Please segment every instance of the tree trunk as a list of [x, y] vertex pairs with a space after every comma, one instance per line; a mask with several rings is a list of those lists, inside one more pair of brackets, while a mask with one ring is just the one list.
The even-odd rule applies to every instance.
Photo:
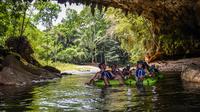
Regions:
[[93, 65], [94, 62], [94, 57], [92, 53], [92, 60], [91, 61]]
[[103, 52], [101, 52], [101, 58], [100, 63], [104, 62], [103, 61]]
[[[23, 13], [23, 18], [22, 25], [20, 31], [20, 38], [22, 36], [25, 30], [25, 26], [24, 28], [25, 24], [25, 21], [27, 8], [26, 8]], [[26, 4], [27, 6], [27, 3]]]
[[94, 50], [94, 62], [96, 63], [97, 62], [97, 58], [96, 53], [97, 55], [96, 51], [96, 47]]

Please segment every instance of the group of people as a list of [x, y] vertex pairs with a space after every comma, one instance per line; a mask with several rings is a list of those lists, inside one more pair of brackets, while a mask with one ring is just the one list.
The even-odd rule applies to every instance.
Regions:
[[105, 86], [110, 86], [110, 80], [118, 80], [120, 84], [120, 85], [124, 85], [124, 80], [128, 78], [135, 78], [137, 82], [138, 81], [143, 81], [144, 79], [147, 75], [151, 77], [155, 77], [156, 72], [159, 72], [158, 69], [155, 68], [155, 65], [150, 66], [144, 61], [139, 61], [138, 60], [136, 69], [131, 69], [131, 67], [132, 66], [128, 65], [121, 71], [116, 64], [114, 64], [111, 66], [111, 70], [108, 70], [106, 69], [107, 67], [105, 63], [100, 63], [98, 67], [100, 68], [100, 71], [95, 74], [86, 84], [91, 85], [94, 81], [102, 79], [104, 82]]

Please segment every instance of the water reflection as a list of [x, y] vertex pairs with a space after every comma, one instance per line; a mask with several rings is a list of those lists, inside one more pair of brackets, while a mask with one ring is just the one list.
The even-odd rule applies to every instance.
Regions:
[[137, 82], [136, 85], [137, 90], [139, 95], [145, 95], [146, 93], [145, 88], [142, 82]]
[[195, 90], [199, 89], [200, 91], [200, 84], [198, 83], [191, 82], [187, 82], [183, 81], [182, 84], [184, 88], [184, 89], [188, 90], [192, 90], [195, 89]]
[[140, 85], [134, 86], [111, 87], [105, 88], [100, 88], [92, 86], [85, 86], [84, 83], [90, 76], [82, 75], [75, 75], [73, 76], [68, 76], [57, 80], [47, 84], [38, 85], [31, 87], [0, 87], [0, 111], [4, 110], [13, 112], [20, 111], [43, 112], [62, 112], [66, 111], [73, 112], [87, 112], [89, 111], [94, 112], [105, 111], [130, 112], [134, 111], [139, 112], [143, 111], [147, 112], [156, 111], [167, 112], [186, 111], [194, 111], [200, 109], [200, 101], [197, 99], [200, 99], [200, 91], [196, 89], [191, 91], [190, 89], [186, 89], [185, 87], [191, 87], [183, 84], [178, 75], [169, 76], [161, 82], [155, 86], [149, 87], [145, 87]]
[[33, 95], [30, 93], [32, 90], [32, 88], [28, 86], [19, 87], [11, 86], [0, 86], [0, 111], [6, 110], [9, 111], [14, 112], [18, 112], [18, 111], [20, 112], [26, 110], [31, 110], [26, 106], [30, 105], [33, 99], [32, 98]]

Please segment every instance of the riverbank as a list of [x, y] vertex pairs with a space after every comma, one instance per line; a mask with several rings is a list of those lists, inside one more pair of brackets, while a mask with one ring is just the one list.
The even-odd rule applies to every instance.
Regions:
[[149, 64], [156, 64], [154, 65], [158, 66], [159, 70], [163, 72], [180, 72], [178, 73], [182, 72], [185, 66], [194, 65], [192, 64], [196, 65], [200, 65], [200, 57], [196, 58], [190, 58], [175, 60], [160, 61], [156, 61]]
[[[4, 60], [4, 66], [1, 71], [0, 74], [0, 84], [3, 85], [18, 85], [31, 84], [37, 82], [41, 82], [46, 80], [50, 80], [55, 78], [59, 78], [61, 73], [61, 75], [76, 74], [82, 75], [87, 74], [94, 74], [99, 71], [98, 67], [93, 66], [89, 65], [79, 65], [60, 63], [52, 63], [51, 66], [53, 66], [55, 66], [51, 68], [50, 66], [48, 67], [38, 67], [33, 65], [29, 63], [26, 63], [26, 64], [19, 60], [14, 56], [12, 55], [8, 55]], [[154, 64], [158, 66], [160, 71], [164, 72], [165, 73], [175, 73], [179, 74], [183, 71], [184, 67], [192, 64], [195, 65], [200, 65], [200, 58], [187, 58], [189, 59], [184, 59], [169, 61], [157, 61], [149, 64]], [[54, 67], [56, 68], [58, 69], [58, 73], [54, 72], [57, 69], [53, 70]], [[61, 72], [59, 72], [60, 69]]]
[[[175, 73], [180, 74], [186, 66], [195, 65], [200, 65], [200, 57], [196, 58], [190, 58], [175, 60], [158, 61], [156, 61], [148, 64], [155, 64], [161, 72], [168, 73]], [[61, 70], [58, 65], [56, 66], [54, 67], [56, 67], [62, 71], [62, 72], [66, 73], [77, 74], [81, 74], [85, 72], [86, 73], [92, 73], [92, 74], [97, 72], [99, 70], [98, 68], [94, 66], [84, 65], [71, 65], [73, 64], [69, 65], [73, 67], [66, 67], [67, 68], [73, 68], [71, 69], [63, 69], [63, 66], [61, 66], [64, 71]], [[69, 64], [65, 65], [67, 66]]]
[[87, 74], [94, 74], [98, 72], [99, 70], [99, 68], [94, 66], [84, 65], [76, 65], [76, 67], [74, 69], [62, 71], [62, 73], [73, 74], [82, 74], [80, 75]]
[[168, 72], [178, 73], [176, 74], [181, 74], [181, 79], [186, 82], [190, 82], [186, 84], [193, 83], [197, 83], [194, 85], [199, 85], [200, 83], [200, 57], [197, 58], [190, 58], [177, 60], [169, 61], [159, 61], [151, 63], [152, 64], [153, 64], [157, 65], [160, 71], [170, 73]]
[[97, 72], [98, 70], [99, 72], [99, 68], [97, 66], [87, 65], [79, 65], [67, 63], [55, 62], [57, 63], [51, 63], [50, 66], [52, 66], [56, 68], [62, 72], [60, 73], [75, 74], [92, 74]]

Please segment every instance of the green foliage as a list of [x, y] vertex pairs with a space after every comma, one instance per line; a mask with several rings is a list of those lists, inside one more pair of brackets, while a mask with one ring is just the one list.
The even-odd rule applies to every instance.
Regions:
[[146, 45], [145, 46], [145, 42], [151, 39], [151, 31], [150, 33], [151, 24], [149, 21], [140, 16], [136, 15], [130, 14], [127, 16], [124, 15], [121, 11], [122, 10], [116, 10], [112, 8], [110, 8], [107, 13], [108, 19], [110, 19], [111, 20], [113, 25], [109, 31], [114, 33], [109, 35], [113, 36], [111, 37], [118, 39], [121, 43], [121, 48], [125, 50], [129, 53], [130, 59], [131, 57], [132, 62], [135, 62], [140, 59], [143, 59], [144, 56], [148, 50], [151, 46], [148, 47], [148, 49], [145, 49]]
[[38, 25], [38, 23], [42, 23], [42, 25], [44, 25], [47, 29], [51, 29], [52, 25], [53, 25], [53, 21], [55, 21], [57, 19], [58, 15], [58, 14], [61, 10], [61, 9], [59, 5], [51, 2], [45, 2], [41, 0], [36, 0], [35, 4], [34, 2], [34, 7], [35, 7], [37, 11], [38, 9], [38, 13], [34, 15], [34, 20]]
[[62, 23], [57, 26], [53, 27], [50, 31], [47, 32], [47, 34], [40, 37], [41, 41], [38, 41], [38, 49], [36, 49], [37, 56], [41, 59], [48, 60], [64, 62], [69, 63], [86, 63], [101, 62], [105, 61], [109, 63], [123, 63], [127, 61], [127, 56], [125, 56], [126, 53], [121, 49], [120, 44], [118, 41], [106, 35], [107, 30], [110, 25], [110, 21], [107, 21], [104, 14], [102, 14], [97, 10], [96, 9], [96, 13], [93, 17], [92, 15], [89, 8], [86, 7], [85, 9], [78, 14], [75, 10], [69, 9], [68, 8], [66, 12], [67, 16], [62, 21]]
[[7, 38], [7, 37], [16, 36], [22, 36], [25, 31], [25, 28], [29, 21], [28, 22], [28, 18], [26, 18], [28, 7], [29, 9], [30, 3], [31, 2], [20, 0], [17, 1], [13, 0], [8, 0], [0, 2], [0, 35], [1, 39], [0, 40], [2, 46]]
[[[46, 64], [58, 62], [73, 63], [83, 64], [84, 63], [91, 63], [102, 62], [122, 64], [128, 63], [128, 61], [135, 62], [140, 59], [144, 59], [145, 55], [148, 54], [153, 57], [169, 56], [173, 56], [177, 54], [186, 53], [190, 53], [192, 49], [195, 49], [200, 47], [199, 41], [195, 41], [195, 39], [186, 39], [180, 38], [181, 33], [166, 35], [154, 35], [151, 22], [141, 16], [134, 14], [129, 14], [126, 16], [121, 10], [117, 9], [109, 8], [106, 13], [101, 13], [99, 10], [95, 9], [95, 14], [93, 15], [90, 8], [86, 7], [79, 13], [72, 9], [67, 9], [66, 16], [59, 25], [53, 27], [53, 22], [58, 18], [58, 14], [61, 10], [60, 6], [54, 2], [37, 0], [33, 4], [27, 1], [19, 0], [18, 1], [12, 0], [5, 0], [0, 2], [0, 44], [4, 45], [5, 40], [9, 37], [13, 36], [18, 37], [24, 35], [28, 38], [35, 52], [34, 55], [38, 60], [42, 60], [41, 62]], [[41, 24], [46, 27], [46, 31], [41, 31], [35, 27], [37, 24]]]

